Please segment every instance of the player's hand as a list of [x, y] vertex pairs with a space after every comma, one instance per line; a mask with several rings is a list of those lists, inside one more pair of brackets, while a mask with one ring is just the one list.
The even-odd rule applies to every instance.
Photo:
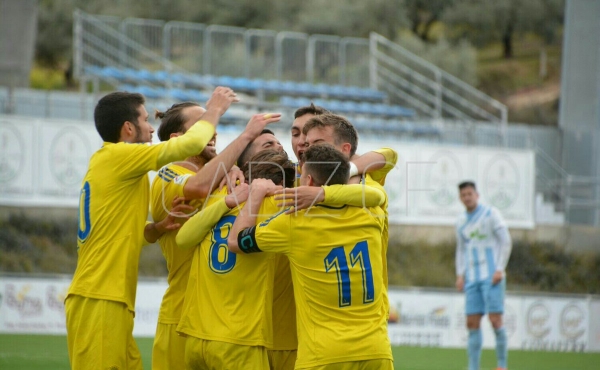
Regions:
[[172, 209], [168, 213], [167, 217], [156, 224], [156, 227], [159, 232], [164, 233], [169, 231], [178, 230], [187, 219], [192, 215], [190, 215], [195, 209], [195, 208], [187, 204], [185, 197], [178, 197], [173, 200], [172, 205]]
[[262, 113], [253, 115], [247, 124], [244, 132], [253, 140], [260, 135], [267, 125], [271, 123], [278, 122], [281, 118], [281, 113]]
[[249, 194], [249, 185], [243, 182], [235, 187], [233, 191], [225, 197], [225, 202], [228, 208], [234, 208], [247, 201]]
[[457, 291], [462, 292], [464, 289], [464, 279], [462, 276], [458, 276], [455, 283]]
[[318, 203], [324, 201], [325, 197], [324, 189], [322, 187], [310, 186], [301, 186], [299, 187], [290, 189], [290, 188], [283, 189], [276, 192], [274, 199], [284, 201], [278, 204], [278, 207], [294, 207], [285, 212], [286, 214], [290, 214], [300, 210], [306, 209], [313, 206]]
[[220, 189], [227, 185], [227, 194], [231, 194], [236, 187], [240, 185], [237, 184], [244, 184], [245, 178], [243, 171], [238, 167], [234, 165], [227, 174], [221, 181], [219, 188]]
[[495, 285], [499, 283], [503, 278], [504, 277], [504, 273], [501, 271], [495, 271], [492, 277], [492, 285]]
[[250, 186], [250, 192], [259, 192], [265, 196], [269, 196], [275, 194], [275, 192], [283, 188], [281, 185], [275, 185], [272, 180], [268, 179], [258, 178], [253, 180]]
[[237, 95], [233, 90], [227, 87], [216, 87], [206, 104], [206, 111], [216, 111], [221, 117], [225, 112], [233, 102], [239, 102]]

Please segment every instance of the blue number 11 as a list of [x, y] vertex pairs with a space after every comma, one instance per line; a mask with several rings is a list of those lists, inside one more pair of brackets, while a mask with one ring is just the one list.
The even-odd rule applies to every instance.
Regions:
[[[349, 269], [344, 247], [340, 246], [332, 249], [324, 260], [326, 273], [333, 269], [336, 273], [338, 282], [339, 302], [340, 307], [351, 306], [351, 289]], [[361, 241], [355, 245], [349, 255], [352, 268], [359, 263], [362, 275], [363, 297], [363, 303], [370, 303], [374, 301], [374, 290], [373, 277], [367, 242]]]

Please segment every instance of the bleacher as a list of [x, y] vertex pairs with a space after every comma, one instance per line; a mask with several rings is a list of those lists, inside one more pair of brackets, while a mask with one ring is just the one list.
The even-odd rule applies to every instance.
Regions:
[[159, 102], [160, 107], [180, 101], [206, 102], [215, 86], [228, 86], [235, 90], [242, 100], [227, 112], [228, 123], [243, 124], [255, 111], [277, 111], [289, 116], [298, 108], [312, 103], [349, 118], [361, 132], [368, 131], [381, 135], [403, 136], [432, 141], [444, 141], [444, 126], [452, 122], [487, 122], [496, 125], [506, 123], [506, 107], [472, 87], [403, 49], [380, 35], [372, 34], [369, 39], [339, 38], [328, 35], [313, 35], [176, 22], [96, 16], [76, 11], [74, 17], [74, 75], [81, 83], [81, 91], [90, 91], [97, 96], [108, 88], [141, 93], [149, 100]]
[[119, 90], [134, 92], [138, 92], [149, 98], [157, 99], [167, 97], [179, 101], [206, 101], [209, 96], [209, 88], [213, 86], [228, 86], [235, 90], [253, 96], [260, 102], [278, 103], [284, 107], [293, 109], [313, 103], [340, 114], [361, 115], [394, 119], [415, 118], [415, 110], [397, 105], [386, 104], [387, 97], [385, 93], [372, 89], [355, 86], [330, 85], [326, 84], [312, 84], [305, 82], [283, 81], [278, 80], [250, 79], [242, 77], [202, 75], [189, 73], [170, 73], [164, 70], [152, 71], [141, 69], [88, 66], [85, 70], [88, 77], [100, 79], [116, 83]]

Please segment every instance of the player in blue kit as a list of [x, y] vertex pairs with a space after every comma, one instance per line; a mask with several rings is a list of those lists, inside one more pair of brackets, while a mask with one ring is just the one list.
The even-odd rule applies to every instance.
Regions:
[[478, 203], [479, 196], [474, 182], [466, 181], [459, 185], [460, 198], [466, 209], [459, 217], [456, 227], [457, 246], [456, 251], [456, 272], [457, 276], [456, 285], [458, 291], [466, 291], [466, 308], [468, 335], [468, 350], [469, 370], [478, 370], [480, 362], [482, 345], [482, 336], [480, 326], [482, 315], [487, 314], [494, 329], [496, 340], [496, 349], [498, 370], [505, 370], [507, 366], [507, 337], [502, 318], [504, 308], [505, 282], [505, 269], [509, 259], [512, 247], [511, 238], [504, 220], [496, 208], [483, 205]]

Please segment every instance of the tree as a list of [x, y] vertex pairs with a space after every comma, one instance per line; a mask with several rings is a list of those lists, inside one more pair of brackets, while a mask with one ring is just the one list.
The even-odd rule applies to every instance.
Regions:
[[378, 32], [391, 39], [395, 39], [399, 29], [408, 25], [405, 15], [404, 0], [373, 0], [369, 1], [359, 0], [341, 0], [337, 1], [319, 0], [308, 0], [302, 8], [298, 16], [296, 30], [307, 33], [334, 34], [340, 36], [367, 37], [371, 31]]
[[519, 33], [532, 32], [549, 40], [554, 38], [549, 37], [549, 33], [555, 34], [558, 27], [562, 22], [564, 11], [564, 0], [530, 0], [526, 1], [516, 0], [456, 0], [453, 6], [445, 10], [443, 20], [454, 28], [457, 33], [456, 37], [467, 37], [477, 45], [482, 45], [494, 40], [502, 41], [503, 48], [503, 56], [510, 59], [513, 55], [513, 37]]
[[444, 10], [454, 4], [455, 0], [405, 0], [406, 13], [411, 25], [410, 27], [412, 32], [422, 40], [426, 42], [430, 42], [434, 41], [431, 34], [432, 27], [441, 20]]

